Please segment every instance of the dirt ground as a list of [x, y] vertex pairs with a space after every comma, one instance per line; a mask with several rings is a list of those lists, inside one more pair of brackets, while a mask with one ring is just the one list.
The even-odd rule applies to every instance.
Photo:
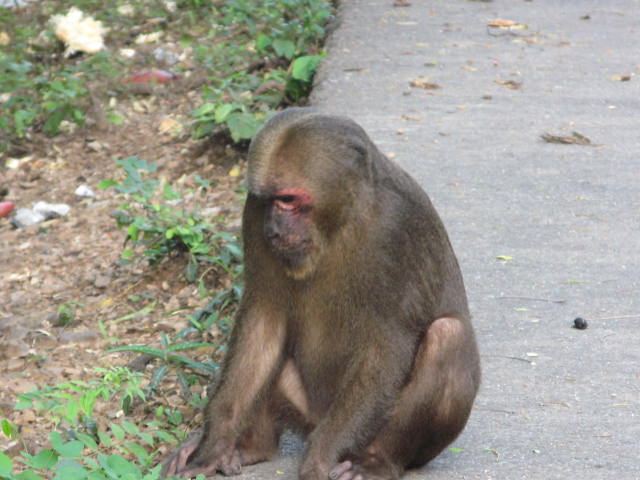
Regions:
[[[29, 410], [14, 412], [13, 407], [17, 394], [71, 379], [86, 379], [94, 376], [93, 367], [125, 364], [132, 358], [131, 354], [104, 354], [105, 349], [113, 345], [107, 337], [116, 337], [124, 344], [158, 345], [159, 332], [175, 333], [186, 325], [186, 313], [203, 307], [207, 301], [200, 296], [197, 285], [187, 283], [183, 274], [187, 258], [174, 256], [155, 268], [141, 262], [126, 266], [119, 265], [126, 233], [118, 229], [112, 213], [126, 198], [112, 190], [100, 191], [97, 184], [104, 179], [119, 179], [122, 174], [114, 159], [134, 156], [159, 164], [155, 178], [166, 181], [182, 194], [186, 202], [179, 207], [211, 212], [206, 219], [225, 231], [238, 232], [242, 199], [236, 187], [242, 183], [244, 172], [244, 151], [230, 146], [224, 138], [196, 141], [189, 137], [188, 116], [199, 96], [198, 90], [178, 82], [151, 86], [149, 91], [120, 99], [119, 110], [125, 113], [126, 122], [118, 127], [95, 121], [91, 126], [52, 138], [36, 138], [25, 155], [17, 159], [5, 158], [5, 164], [14, 168], [0, 168], [0, 201], [13, 201], [19, 207], [29, 208], [34, 201], [65, 203], [71, 206], [70, 215], [16, 230], [8, 218], [0, 219], [0, 417], [6, 418], [21, 427], [35, 447], [43, 442], [53, 426]], [[76, 317], [69, 326], [55, 326], [57, 309], [66, 302], [76, 306]], [[218, 271], [209, 269], [205, 277], [206, 288], [211, 291], [230, 281]], [[188, 193], [189, 188], [196, 190], [195, 172], [212, 184], [204, 193]], [[73, 192], [82, 184], [89, 186], [97, 195], [96, 199], [76, 197]], [[123, 316], [139, 311], [150, 306], [150, 312], [122, 321]], [[2, 436], [0, 451], [5, 451], [10, 443]], [[106, 339], [97, 324], [104, 322], [108, 334]], [[228, 175], [233, 168], [241, 174]]]

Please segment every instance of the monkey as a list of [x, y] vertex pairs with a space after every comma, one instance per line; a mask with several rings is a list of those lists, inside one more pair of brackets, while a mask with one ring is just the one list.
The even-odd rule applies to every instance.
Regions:
[[307, 446], [299, 470], [300, 480], [397, 480], [405, 470], [427, 464], [452, 442], [465, 427], [480, 383], [480, 362], [462, 275], [445, 228], [425, 191], [402, 169], [384, 156], [358, 124], [348, 118], [324, 114], [314, 109], [297, 107], [282, 111], [268, 120], [251, 141], [248, 154], [247, 194], [242, 223], [245, 283], [219, 382], [209, 396], [201, 437], [184, 443], [163, 465], [163, 476], [237, 475], [243, 466], [267, 460], [278, 450], [278, 438], [286, 427], [304, 434]]

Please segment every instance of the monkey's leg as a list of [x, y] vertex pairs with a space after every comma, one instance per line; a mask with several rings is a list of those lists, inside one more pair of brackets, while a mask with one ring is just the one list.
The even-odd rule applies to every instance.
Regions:
[[285, 426], [292, 426], [303, 429], [307, 429], [310, 422], [308, 415], [308, 400], [297, 369], [291, 361], [286, 361], [269, 394], [261, 401], [256, 414], [250, 425], [240, 437], [236, 446], [239, 452], [242, 465], [248, 465], [269, 459], [277, 451], [279, 438]]
[[359, 480], [398, 479], [406, 467], [415, 467], [425, 464], [436, 456], [457, 437], [466, 424], [480, 381], [479, 357], [472, 330], [469, 324], [455, 318], [439, 318], [430, 325], [417, 351], [411, 375], [395, 404], [390, 418], [371, 444], [367, 446], [361, 454], [351, 457], [336, 466], [331, 473], [331, 478], [338, 480]]

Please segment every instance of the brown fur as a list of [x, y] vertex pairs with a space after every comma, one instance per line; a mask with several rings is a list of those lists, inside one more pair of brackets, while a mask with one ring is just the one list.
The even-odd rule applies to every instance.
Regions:
[[381, 154], [360, 127], [348, 119], [295, 108], [273, 117], [254, 138], [249, 153], [249, 191], [243, 218], [246, 285], [220, 382], [207, 405], [204, 432], [199, 441], [186, 444], [165, 464], [165, 475], [193, 476], [199, 473], [237, 473], [242, 465], [267, 459], [276, 449], [278, 436], [286, 425], [307, 433], [308, 446], [299, 474], [303, 480], [337, 479], [397, 479], [407, 467], [422, 465], [440, 453], [464, 428], [480, 381], [479, 360], [461, 273], [444, 228], [427, 195], [407, 174]]

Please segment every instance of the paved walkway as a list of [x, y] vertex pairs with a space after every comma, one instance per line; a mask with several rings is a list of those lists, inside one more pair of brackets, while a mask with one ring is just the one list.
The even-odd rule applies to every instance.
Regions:
[[[342, 0], [338, 28], [332, 33], [311, 101], [322, 110], [347, 115], [362, 124], [380, 148], [413, 174], [427, 190], [447, 226], [464, 272], [483, 358], [484, 383], [467, 429], [452, 447], [423, 470], [409, 473], [407, 478], [428, 480], [481, 479], [515, 480], [593, 479], [640, 480], [640, 3], [633, 0], [495, 0], [491, 2], [456, 0], [411, 0], [411, 7], [393, 7], [393, 0]], [[297, 456], [287, 453], [278, 460], [247, 469], [242, 478], [296, 478]], [[591, 145], [549, 143], [540, 138], [543, 133], [571, 139]], [[590, 322], [586, 331], [570, 328], [574, 317], [583, 316]], [[510, 29], [487, 26], [498, 18], [515, 22]]]

